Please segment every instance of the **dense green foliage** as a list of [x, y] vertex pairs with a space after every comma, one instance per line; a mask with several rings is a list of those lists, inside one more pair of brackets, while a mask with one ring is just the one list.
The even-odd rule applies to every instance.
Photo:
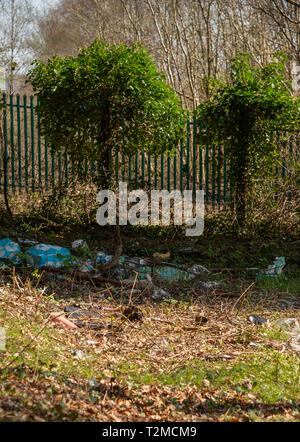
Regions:
[[58, 56], [48, 59], [46, 63], [35, 59], [35, 65], [29, 73], [29, 80], [38, 93], [41, 130], [51, 147], [56, 150], [67, 151], [77, 160], [87, 159], [101, 162], [106, 171], [111, 170], [110, 158], [115, 152], [120, 151], [127, 155], [132, 154], [138, 150], [156, 154], [172, 150], [180, 138], [185, 114], [175, 93], [166, 83], [162, 74], [158, 72], [155, 64], [145, 49], [137, 46], [130, 48], [124, 45], [117, 46], [104, 44], [101, 40], [96, 40], [90, 47], [81, 50], [77, 56], [62, 58]]
[[233, 191], [235, 208], [237, 213], [238, 220], [242, 225], [245, 220], [247, 195], [254, 181], [262, 173], [267, 173], [278, 157], [279, 151], [279, 143], [272, 135], [272, 131], [277, 130], [299, 129], [300, 101], [292, 97], [284, 79], [285, 68], [284, 64], [285, 58], [277, 53], [277, 59], [261, 68], [253, 65], [251, 57], [246, 54], [241, 54], [232, 60], [231, 71], [231, 83], [228, 85], [215, 80], [207, 80], [212, 92], [211, 99], [200, 105], [197, 111], [197, 118], [203, 128], [200, 132], [199, 137], [201, 145], [216, 145], [220, 143], [224, 145], [226, 154], [231, 166], [231, 184]]

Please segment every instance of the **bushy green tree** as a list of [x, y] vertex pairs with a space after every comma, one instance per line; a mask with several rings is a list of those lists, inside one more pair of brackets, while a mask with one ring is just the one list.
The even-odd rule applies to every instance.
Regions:
[[112, 166], [111, 156], [120, 150], [127, 156], [139, 151], [143, 151], [154, 154], [171, 151], [177, 143], [182, 131], [185, 114], [175, 93], [167, 84], [162, 74], [158, 72], [155, 64], [145, 49], [138, 46], [128, 47], [122, 44], [118, 46], [105, 44], [100, 40], [95, 40], [92, 45], [80, 51], [77, 56], [62, 58], [56, 55], [45, 62], [36, 60], [28, 76], [31, 83], [38, 94], [41, 131], [46, 137], [49, 144], [54, 150], [67, 151], [79, 163], [84, 159], [100, 162], [104, 173], [100, 181], [101, 186], [107, 185]]
[[233, 193], [233, 208], [236, 212], [238, 223], [243, 226], [246, 217], [247, 197], [254, 181], [263, 173], [267, 173], [278, 157], [280, 145], [272, 134], [272, 130], [293, 130], [299, 128], [300, 106], [299, 100], [292, 97], [286, 84], [284, 76], [285, 68], [285, 56], [276, 53], [274, 61], [263, 67], [254, 66], [251, 56], [247, 54], [240, 54], [231, 61], [231, 84], [225, 84], [210, 78], [208, 82], [212, 92], [211, 99], [200, 105], [196, 112], [198, 121], [201, 126], [199, 137], [200, 145], [224, 145], [226, 154], [231, 166], [231, 186]]

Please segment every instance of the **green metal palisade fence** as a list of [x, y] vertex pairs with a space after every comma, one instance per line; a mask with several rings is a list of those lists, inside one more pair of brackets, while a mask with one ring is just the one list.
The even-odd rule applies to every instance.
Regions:
[[[126, 181], [135, 188], [140, 187], [171, 190], [176, 189], [182, 191], [186, 189], [191, 190], [204, 189], [206, 201], [216, 207], [224, 206], [230, 199], [230, 193], [228, 172], [229, 168], [225, 156], [223, 147], [199, 149], [196, 138], [198, 125], [195, 118], [187, 123], [187, 139], [178, 146], [176, 156], [170, 157], [166, 155], [152, 156], [142, 153], [129, 158], [119, 153], [113, 158], [116, 168], [113, 178], [117, 184], [121, 180]], [[39, 116], [35, 108], [36, 98], [16, 95], [7, 97], [4, 93], [3, 98], [7, 107], [3, 114], [4, 144], [4, 151], [0, 156], [0, 187], [6, 182], [12, 192], [30, 191], [37, 192], [50, 190], [60, 183], [68, 183], [74, 172], [74, 164], [67, 154], [57, 153], [53, 155], [47, 145], [47, 141], [42, 137], [38, 129]], [[293, 161], [299, 161], [299, 132], [287, 134], [282, 144], [282, 156], [281, 163], [275, 169], [276, 176], [283, 180], [289, 178], [291, 173], [291, 165]], [[101, 170], [101, 164], [84, 162], [83, 167], [89, 174], [95, 174]], [[3, 166], [2, 162], [3, 154], [8, 160], [8, 169], [7, 176], [3, 176]]]

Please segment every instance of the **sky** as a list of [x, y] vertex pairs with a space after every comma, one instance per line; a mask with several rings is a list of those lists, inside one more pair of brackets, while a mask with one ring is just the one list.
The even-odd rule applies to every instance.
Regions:
[[59, 0], [31, 0], [32, 4], [38, 8], [42, 8], [43, 9], [49, 5], [49, 6], [53, 6], [58, 3], [59, 3]]

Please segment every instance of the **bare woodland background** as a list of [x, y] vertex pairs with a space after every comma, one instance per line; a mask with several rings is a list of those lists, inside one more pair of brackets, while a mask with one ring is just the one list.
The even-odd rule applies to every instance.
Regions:
[[56, 54], [64, 56], [76, 54], [79, 48], [89, 45], [97, 37], [101, 37], [107, 43], [139, 43], [149, 50], [160, 70], [163, 71], [169, 84], [176, 90], [185, 107], [192, 110], [209, 97], [209, 91], [201, 81], [203, 77], [210, 75], [227, 80], [230, 60], [238, 51], [248, 51], [259, 66], [271, 60], [272, 54], [279, 50], [285, 51], [290, 60], [289, 67], [289, 80], [291, 80], [293, 63], [300, 65], [300, 3], [295, 0], [77, 0], [61, 0], [53, 6], [45, 9], [35, 7], [30, 0], [0, 0], [0, 66], [5, 69], [9, 93], [30, 93], [30, 87], [24, 84], [27, 69], [34, 58], [45, 59]]

